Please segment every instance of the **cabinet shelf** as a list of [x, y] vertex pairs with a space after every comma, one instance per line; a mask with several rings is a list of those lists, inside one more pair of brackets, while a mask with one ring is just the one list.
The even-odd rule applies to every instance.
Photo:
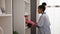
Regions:
[[12, 14], [0, 14], [0, 17], [5, 17], [12, 16]]

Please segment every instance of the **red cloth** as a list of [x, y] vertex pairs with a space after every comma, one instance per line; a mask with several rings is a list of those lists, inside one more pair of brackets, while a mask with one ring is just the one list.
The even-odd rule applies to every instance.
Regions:
[[26, 20], [26, 24], [30, 23], [30, 25], [31, 23], [33, 27], [35, 24], [34, 22], [30, 20]]

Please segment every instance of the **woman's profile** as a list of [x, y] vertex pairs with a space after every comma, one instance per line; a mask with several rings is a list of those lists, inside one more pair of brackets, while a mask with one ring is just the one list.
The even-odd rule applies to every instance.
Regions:
[[37, 24], [38, 30], [38, 34], [51, 34], [50, 29], [50, 23], [48, 15], [44, 12], [46, 8], [46, 3], [45, 2], [41, 4], [43, 5], [38, 6], [38, 14], [42, 14], [39, 19], [38, 23]]

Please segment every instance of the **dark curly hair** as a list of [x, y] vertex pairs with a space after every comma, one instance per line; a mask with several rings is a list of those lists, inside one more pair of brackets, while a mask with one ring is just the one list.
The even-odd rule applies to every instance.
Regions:
[[45, 11], [46, 7], [45, 8], [46, 4], [44, 1], [41, 6], [40, 4], [38, 7], [38, 8], [43, 10], [43, 13]]

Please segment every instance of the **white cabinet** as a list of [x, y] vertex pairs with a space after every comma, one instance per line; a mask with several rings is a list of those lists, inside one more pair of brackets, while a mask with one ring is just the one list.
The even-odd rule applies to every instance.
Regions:
[[29, 13], [30, 15], [30, 0], [24, 0], [25, 4], [25, 12]]
[[[24, 0], [25, 4], [25, 11], [23, 12], [27, 12], [29, 15], [29, 20], [30, 18], [30, 0]], [[31, 34], [30, 31], [31, 30], [26, 28], [28, 27], [25, 25], [25, 34]]]
[[[0, 14], [0, 26], [3, 28], [4, 34], [12, 34], [13, 30], [12, 32], [12, 0], [0, 0], [0, 7], [2, 10], [2, 14]], [[0, 32], [0, 34], [1, 34], [1, 33]]]
[[30, 18], [30, 0], [24, 0], [25, 6], [24, 4], [25, 8], [25, 11], [24, 12], [29, 14], [29, 20]]

